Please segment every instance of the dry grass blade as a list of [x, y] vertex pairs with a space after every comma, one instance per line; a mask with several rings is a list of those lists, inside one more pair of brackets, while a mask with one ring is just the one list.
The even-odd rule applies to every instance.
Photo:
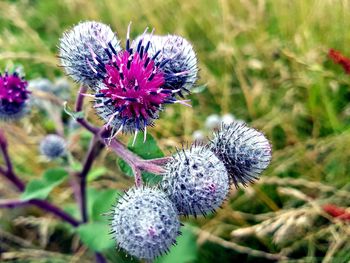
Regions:
[[228, 241], [214, 235], [208, 232], [195, 227], [191, 227], [191, 230], [197, 235], [201, 237], [202, 243], [206, 240], [217, 244], [225, 248], [231, 249], [236, 251], [240, 253], [246, 254], [260, 258], [263, 258], [271, 260], [286, 260], [289, 258], [288, 257], [278, 254], [273, 254], [266, 252], [249, 248], [250, 247], [245, 247], [237, 244], [231, 241]]

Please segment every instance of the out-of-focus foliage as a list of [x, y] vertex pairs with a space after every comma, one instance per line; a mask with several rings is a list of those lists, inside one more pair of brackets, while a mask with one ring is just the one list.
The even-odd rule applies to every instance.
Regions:
[[[332, 218], [322, 211], [322, 204], [332, 203], [342, 207], [349, 206], [350, 138], [349, 124], [350, 120], [350, 76], [345, 74], [340, 66], [333, 64], [327, 57], [328, 48], [335, 48], [350, 56], [350, 5], [348, 1], [325, 0], [294, 1], [254, 0], [137, 0], [133, 1], [83, 0], [44, 1], [38, 0], [0, 1], [0, 68], [20, 66], [25, 71], [27, 79], [44, 77], [52, 80], [64, 74], [58, 66], [57, 47], [58, 39], [66, 29], [82, 20], [97, 20], [111, 25], [121, 39], [125, 39], [128, 22], [132, 21], [132, 37], [142, 33], [146, 26], [154, 27], [157, 34], [177, 33], [191, 41], [198, 55], [200, 72], [199, 88], [190, 96], [193, 108], [176, 105], [168, 108], [149, 132], [156, 138], [161, 149], [167, 154], [184, 141], [190, 141], [193, 131], [203, 128], [207, 115], [230, 113], [264, 132], [273, 145], [273, 157], [271, 165], [256, 185], [238, 191], [234, 189], [229, 199], [217, 214], [191, 221], [190, 230], [196, 234], [198, 251], [193, 258], [187, 251], [175, 253], [186, 255], [188, 262], [264, 262], [287, 258], [311, 262], [348, 262], [350, 258], [349, 226], [346, 222]], [[29, 117], [15, 125], [0, 123], [7, 135], [16, 170], [27, 181], [38, 179], [47, 168], [58, 166], [76, 167], [86, 152], [90, 135], [81, 129], [68, 129], [69, 117], [63, 114], [63, 123], [59, 122], [61, 112], [56, 109], [62, 106], [63, 100], [54, 95], [44, 94], [44, 98], [51, 101], [51, 116], [60, 116], [56, 119], [50, 117], [46, 111], [34, 106]], [[79, 234], [35, 208], [0, 210], [0, 248], [6, 251], [3, 257], [30, 262], [91, 262], [93, 256], [79, 242]], [[105, 152], [94, 165], [107, 169], [91, 176], [89, 193], [96, 191], [105, 196], [106, 189], [125, 189], [133, 184], [132, 179], [121, 172], [112, 153]], [[70, 156], [60, 162], [48, 163], [39, 156], [38, 146], [40, 139], [56, 130], [64, 130], [68, 137]], [[65, 204], [66, 211], [77, 212], [72, 191], [65, 180], [51, 191], [49, 198], [56, 204]], [[17, 194], [0, 178], [0, 197], [12, 198]], [[117, 253], [113, 248], [105, 252], [112, 262], [129, 262], [121, 252]], [[88, 102], [84, 113], [93, 121], [100, 123]], [[71, 83], [71, 98], [67, 104], [72, 107], [78, 85]], [[102, 212], [96, 207], [91, 207], [92, 217]], [[89, 233], [89, 226], [79, 232]], [[41, 98], [43, 93], [33, 92]]]

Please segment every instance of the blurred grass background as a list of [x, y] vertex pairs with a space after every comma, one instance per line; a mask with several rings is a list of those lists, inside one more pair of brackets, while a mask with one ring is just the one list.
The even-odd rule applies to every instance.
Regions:
[[[185, 37], [191, 41], [198, 55], [200, 72], [199, 84], [201, 92], [190, 96], [193, 108], [176, 105], [167, 108], [151, 132], [158, 140], [161, 148], [167, 152], [185, 141], [190, 141], [194, 130], [202, 129], [207, 116], [214, 113], [222, 114], [230, 113], [264, 132], [273, 144], [273, 162], [257, 185], [238, 191], [232, 190], [232, 196], [221, 211], [207, 219], [193, 220], [198, 236], [199, 253], [195, 262], [231, 262], [236, 259], [242, 262], [263, 262], [272, 260], [262, 255], [232, 247], [224, 242], [256, 250], [288, 257], [285, 261], [300, 260], [304, 262], [348, 262], [350, 258], [350, 243], [347, 239], [350, 229], [346, 222], [329, 218], [319, 209], [323, 203], [334, 203], [345, 208], [350, 204], [346, 194], [349, 189], [350, 151], [350, 132], [348, 126], [350, 122], [350, 79], [339, 66], [332, 63], [327, 56], [328, 48], [335, 48], [350, 56], [350, 1], [316, 0], [275, 1], [271, 0], [182, 0], [139, 0], [129, 1], [89, 0], [47, 0], [0, 1], [0, 69], [22, 66], [28, 79], [43, 77], [53, 79], [64, 74], [58, 66], [57, 51], [58, 40], [64, 31], [82, 20], [97, 20], [111, 25], [123, 42], [128, 24], [132, 20], [132, 37], [141, 34], [146, 26], [156, 28], [156, 34], [176, 33]], [[16, 168], [29, 178], [38, 176], [49, 165], [39, 159], [37, 145], [42, 135], [54, 131], [54, 124], [51, 120], [43, 118], [43, 113], [33, 108], [30, 117], [15, 125], [0, 123], [6, 129]], [[119, 188], [126, 188], [132, 184], [132, 180], [122, 175], [115, 165], [115, 157], [111, 154], [100, 158], [98, 163], [109, 167], [106, 175], [92, 184], [102, 188], [112, 185]], [[22, 211], [8, 211], [0, 211], [4, 228], [3, 232], [18, 238], [23, 242], [34, 242], [40, 233], [32, 230], [22, 233], [17, 230], [20, 226], [8, 221], [27, 214]], [[82, 138], [81, 143], [72, 143], [71, 150], [78, 160], [83, 156], [85, 134], [79, 133], [71, 138], [73, 142]], [[59, 203], [69, 200], [71, 192], [65, 189], [60, 189], [54, 192], [53, 200]], [[53, 244], [58, 240], [53, 240], [51, 245], [45, 245], [40, 249], [60, 253], [74, 253]], [[295, 238], [298, 226], [286, 219], [292, 218], [296, 220], [303, 216], [309, 219]], [[8, 198], [17, 195], [1, 180], [0, 194]], [[56, 230], [54, 238], [67, 238], [67, 233]], [[275, 223], [279, 226], [269, 232], [266, 227]], [[77, 90], [79, 85], [72, 83], [72, 96]], [[248, 227], [263, 223], [258, 230]], [[248, 233], [231, 232], [243, 228]], [[73, 105], [73, 95], [68, 104]], [[50, 223], [55, 220], [48, 217]]]

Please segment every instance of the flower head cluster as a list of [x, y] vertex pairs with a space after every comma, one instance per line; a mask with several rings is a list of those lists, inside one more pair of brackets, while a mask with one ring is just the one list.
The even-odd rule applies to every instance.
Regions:
[[167, 250], [173, 244], [178, 233], [179, 223], [176, 215], [194, 216], [205, 215], [214, 211], [221, 206], [229, 192], [230, 184], [233, 183], [236, 187], [240, 184], [246, 185], [257, 179], [259, 174], [267, 167], [271, 159], [271, 146], [263, 134], [241, 122], [233, 122], [227, 126], [224, 122], [208, 145], [195, 143], [189, 148], [178, 151], [166, 165], [160, 185], [160, 190], [145, 188], [131, 188], [119, 202], [113, 212], [112, 229], [119, 247], [123, 248], [132, 255], [146, 259], [153, 259]]
[[93, 97], [95, 101], [95, 107], [98, 114], [112, 130], [116, 134], [123, 131], [137, 134], [140, 130], [146, 131], [147, 126], [152, 125], [159, 115], [159, 111], [163, 110], [165, 104], [179, 103], [187, 105], [186, 100], [177, 100], [176, 95], [183, 97], [183, 91], [188, 91], [197, 79], [197, 60], [192, 47], [185, 39], [175, 36], [160, 37], [145, 33], [130, 43], [130, 24], [128, 28], [125, 50], [122, 50], [115, 35], [108, 26], [94, 22], [84, 22], [79, 24], [65, 34], [61, 40], [60, 53], [62, 64], [68, 74], [81, 83], [90, 86], [94, 91]]
[[[233, 116], [229, 115], [225, 119], [215, 116], [206, 124], [217, 132], [209, 145], [195, 145], [177, 152], [165, 167], [160, 188], [140, 187], [129, 189], [118, 202], [112, 212], [112, 232], [117, 242], [118, 247], [125, 249], [128, 253], [141, 259], [152, 260], [168, 251], [178, 235], [180, 226], [178, 215], [206, 215], [221, 206], [229, 191], [230, 183], [246, 185], [258, 178], [259, 173], [266, 169], [271, 159], [271, 148], [266, 138], [259, 132], [239, 122], [235, 122]], [[90, 87], [94, 94], [81, 94], [93, 98], [94, 108], [114, 136], [121, 132], [135, 133], [134, 142], [138, 131], [144, 131], [145, 136], [147, 127], [153, 124], [166, 104], [178, 103], [188, 105], [186, 100], [180, 100], [190, 91], [196, 80], [198, 72], [196, 55], [192, 46], [186, 39], [175, 35], [159, 36], [147, 33], [147, 30], [133, 41], [130, 40], [130, 24], [127, 31], [125, 49], [120, 46], [119, 41], [109, 26], [95, 22], [82, 22], [64, 34], [60, 44], [60, 53], [61, 63], [67, 74], [80, 83]], [[59, 156], [64, 153], [63, 143], [56, 138], [42, 143], [42, 152], [47, 156]], [[228, 125], [223, 124], [220, 130], [219, 123], [224, 120]]]
[[179, 151], [167, 165], [165, 174], [163, 175], [162, 188], [166, 192], [170, 199], [176, 206], [180, 214], [187, 215], [191, 215], [206, 214], [215, 211], [222, 203], [228, 193], [229, 187], [229, 178], [224, 164], [213, 154], [208, 147], [197, 145], [192, 145], [190, 149]]
[[113, 216], [111, 225], [113, 234], [119, 247], [125, 249], [128, 253], [141, 259], [151, 260], [159, 256], [168, 251], [171, 246], [176, 243], [176, 238], [179, 234], [180, 224], [177, 214], [176, 208], [174, 206], [163, 192], [154, 188], [143, 187], [141, 188], [132, 188], [127, 191], [124, 196], [120, 198], [115, 208], [112, 212]]
[[21, 118], [25, 113], [27, 109], [28, 104], [29, 94], [30, 93], [27, 89], [27, 83], [24, 79], [19, 76], [17, 72], [10, 74], [7, 71], [4, 75], [0, 74], [0, 119], [5, 120], [15, 120]]
[[211, 149], [220, 160], [224, 163], [231, 178], [236, 187], [240, 184], [244, 185], [244, 186], [257, 180], [261, 172], [267, 168], [271, 160], [271, 146], [265, 136], [261, 132], [249, 127], [245, 123], [239, 122], [235, 122], [229, 125], [223, 124], [212, 140]]

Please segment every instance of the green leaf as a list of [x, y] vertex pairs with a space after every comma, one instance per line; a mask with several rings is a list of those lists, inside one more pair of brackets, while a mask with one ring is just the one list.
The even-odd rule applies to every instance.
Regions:
[[67, 203], [69, 204], [64, 204], [63, 206], [63, 210], [70, 215], [75, 218], [79, 218], [80, 216], [80, 212], [78, 208], [78, 205], [75, 203]]
[[76, 172], [80, 172], [82, 169], [82, 164], [80, 162], [76, 161], [72, 154], [69, 151], [67, 155], [69, 163], [69, 164], [72, 170]]
[[70, 116], [75, 120], [84, 118], [84, 112], [82, 111], [76, 112], [71, 110], [69, 106], [68, 107], [67, 102], [66, 100], [63, 104], [64, 108], [64, 112]]
[[189, 225], [185, 225], [181, 230], [182, 231], [182, 235], [177, 238], [177, 242], [178, 244], [170, 249], [170, 253], [167, 254], [161, 257], [154, 262], [156, 263], [186, 263], [193, 262], [197, 259], [197, 255], [198, 251], [196, 243], [196, 237], [191, 230]]
[[95, 201], [99, 194], [99, 191], [97, 189], [90, 187], [87, 190], [87, 207], [89, 218], [91, 218], [93, 207]]
[[150, 185], [154, 185], [158, 183], [162, 180], [162, 177], [158, 175], [153, 174], [148, 172], [142, 172], [142, 177], [145, 182], [146, 182]]
[[108, 224], [99, 222], [92, 222], [94, 223], [89, 223], [81, 225], [77, 228], [77, 233], [78, 233], [80, 237], [82, 242], [89, 248], [94, 251], [102, 252], [103, 251], [107, 249], [111, 248], [115, 246], [115, 242], [112, 239], [111, 235], [109, 233], [108, 235], [109, 229]]
[[117, 163], [122, 172], [128, 176], [133, 176], [133, 173], [131, 167], [123, 160], [118, 158], [117, 161]]
[[88, 182], [90, 182], [107, 173], [107, 169], [104, 167], [98, 167], [91, 169], [89, 173], [88, 174], [87, 178]]
[[24, 192], [21, 196], [22, 201], [23, 200], [38, 199], [46, 199], [50, 193], [53, 189], [53, 188], [62, 183], [65, 178], [68, 174], [64, 169], [60, 168], [52, 168], [54, 169], [49, 169], [45, 171], [42, 179], [35, 179], [33, 180], [28, 183]]
[[205, 84], [203, 85], [197, 86], [192, 88], [191, 91], [193, 94], [198, 94], [204, 92], [207, 88], [207, 84]]
[[96, 191], [93, 196], [90, 200], [91, 202], [91, 206], [90, 217], [92, 221], [101, 221], [106, 222], [108, 218], [105, 216], [103, 216], [104, 213], [108, 213], [112, 208], [113, 205], [116, 204], [118, 197], [120, 194], [120, 192], [116, 190], [112, 189], [107, 189], [109, 190]]
[[[133, 137], [129, 139], [128, 145], [128, 149], [144, 159], [160, 158], [164, 156], [163, 152], [161, 150], [158, 146], [156, 141], [148, 132], [145, 143], [144, 141], [143, 143], [144, 137], [143, 133], [139, 133], [136, 138], [134, 146], [132, 146], [133, 142]], [[131, 177], [133, 174], [131, 167], [122, 159], [118, 159], [117, 162], [122, 172]], [[142, 175], [143, 179], [150, 184], [154, 184], [160, 181], [160, 177], [151, 173], [143, 172]]]
[[128, 145], [128, 149], [129, 149], [136, 154], [141, 157], [145, 159], [150, 159], [163, 157], [164, 155], [163, 153], [158, 146], [156, 141], [152, 136], [151, 134], [147, 133], [146, 141], [144, 143], [144, 134], [140, 132], [137, 136], [135, 142], [134, 146], [132, 146], [133, 142], [133, 137], [129, 139]]

